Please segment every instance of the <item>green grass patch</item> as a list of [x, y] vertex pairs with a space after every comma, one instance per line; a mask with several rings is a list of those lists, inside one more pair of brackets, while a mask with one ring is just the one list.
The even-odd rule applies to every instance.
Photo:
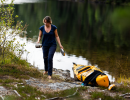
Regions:
[[39, 72], [36, 68], [28, 67], [20, 65], [12, 64], [4, 64], [6, 65], [1, 65], [0, 67], [0, 71], [1, 75], [4, 75], [2, 76], [7, 75], [8, 75], [12, 76], [16, 78], [23, 78], [28, 79], [30, 75], [32, 77], [38, 78], [44, 76], [40, 73], [42, 72]]
[[5, 83], [6, 84], [14, 82], [22, 83], [24, 81], [20, 80], [10, 79], [0, 79], [0, 83]]
[[102, 90], [104, 90], [108, 88], [101, 86], [97, 86]]
[[130, 88], [126, 86], [123, 85], [119, 86], [114, 88], [116, 89], [110, 91], [116, 92], [125, 93], [130, 93]]
[[37, 68], [31, 67], [30, 67], [29, 63], [27, 61], [20, 58], [13, 54], [14, 53], [7, 52], [8, 54], [9, 55], [4, 57], [6, 58], [2, 59], [1, 55], [0, 58], [0, 71], [1, 75], [0, 73], [1, 76], [8, 75], [12, 76], [16, 78], [20, 78], [29, 79], [29, 76], [37, 78], [39, 77], [43, 77], [42, 76], [41, 72], [36, 69]]
[[[47, 97], [47, 99], [57, 97], [65, 97], [69, 95], [71, 95], [75, 93], [77, 88], [73, 88], [66, 90], [62, 90], [64, 91], [57, 92], [43, 93], [39, 91], [35, 88], [28, 85], [25, 85], [25, 87], [22, 87], [14, 88], [14, 90], [15, 88], [22, 97], [23, 98], [26, 100], [32, 100], [36, 97], [38, 97], [42, 100], [46, 99]], [[66, 99], [69, 100], [80, 100], [78, 99], [82, 100], [82, 97], [80, 95], [79, 90], [75, 95], [68, 98]]]
[[[65, 90], [58, 92], [49, 93], [45, 94], [47, 98], [60, 97], [65, 97], [69, 95], [72, 95], [68, 98], [65, 99], [69, 100], [83, 100], [82, 95], [81, 97], [80, 93], [86, 91], [87, 89], [87, 87], [80, 87], [76, 88], [77, 87]], [[74, 95], [72, 94], [77, 93]], [[77, 91], [77, 92], [76, 93], [76, 91]]]
[[12, 53], [7, 51], [8, 55], [9, 56], [5, 56], [4, 60], [1, 55], [0, 58], [0, 65], [11, 64], [23, 65], [24, 66], [29, 67], [29, 63], [25, 60], [21, 59], [21, 58], [16, 56], [16, 55]]
[[80, 92], [81, 91], [85, 91], [89, 88], [87, 86], [83, 86], [78, 88]]
[[[5, 100], [23, 100], [19, 98], [19, 97], [11, 95], [7, 95], [9, 96], [5, 96], [4, 99]], [[1, 98], [0, 100], [2, 100]]]
[[105, 94], [101, 92], [93, 92], [91, 93], [91, 97], [92, 99], [90, 100], [94, 100], [100, 98], [102, 99], [100, 100], [124, 100], [124, 98], [118, 96], [112, 97]]
[[22, 82], [24, 81], [20, 80], [8, 79], [0, 79], [0, 83], [3, 84], [1, 85], [9, 89], [13, 89], [11, 88], [15, 86], [10, 84], [14, 82], [20, 83], [24, 83]]
[[53, 80], [64, 80], [58, 75], [53, 74], [52, 76]]
[[23, 98], [27, 98], [24, 100], [31, 100], [32, 98], [32, 100], [36, 97], [40, 97], [40, 99], [46, 99], [41, 96], [43, 93], [39, 91], [35, 88], [28, 85], [24, 85], [24, 87], [20, 87], [20, 86], [17, 88], [13, 88], [18, 91], [18, 92], [22, 97]]
[[[11, 79], [13, 80], [9, 79], [2, 79], [1, 78], [0, 83], [2, 83], [2, 86], [6, 87], [6, 88], [15, 90], [22, 96], [20, 97], [10, 95], [12, 96], [6, 96], [5, 100], [35, 100], [35, 97], [40, 97], [40, 100], [44, 100], [45, 98], [41, 96], [45, 93], [43, 93], [41, 92], [35, 88], [31, 86], [24, 84], [18, 84], [19, 83], [23, 83], [23, 81], [21, 80], [17, 80]], [[16, 83], [17, 81], [17, 87], [15, 87], [13, 83], [14, 81]]]
[[[59, 92], [47, 93], [45, 94], [47, 98], [60, 97], [65, 97], [69, 95], [72, 95], [68, 98], [66, 99], [69, 100], [82, 100], [82, 95], [81, 97], [80, 93], [83, 88], [78, 88], [78, 90], [76, 93], [77, 88], [73, 88], [65, 90]], [[77, 93], [74, 95], [72, 94]]]

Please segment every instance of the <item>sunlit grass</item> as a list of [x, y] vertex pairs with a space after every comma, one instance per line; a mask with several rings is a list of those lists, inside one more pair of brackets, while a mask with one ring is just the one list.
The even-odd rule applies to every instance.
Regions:
[[121, 83], [125, 86], [130, 85], [130, 78], [126, 78], [125, 74], [124, 76], [120, 75], [120, 76], [117, 80], [118, 83]]
[[30, 67], [28, 62], [26, 60], [22, 59], [14, 54], [15, 53], [8, 52], [10, 51], [4, 51], [6, 52], [4, 53], [9, 55], [5, 55], [3, 60], [3, 56], [1, 54], [0, 57], [0, 65], [11, 64], [24, 65], [22, 66]]
[[101, 98], [101, 100], [125, 100], [121, 97], [120, 97], [117, 95], [114, 97], [109, 96], [102, 92], [93, 92], [91, 93], [91, 97], [92, 99], [90, 100], [93, 100]]

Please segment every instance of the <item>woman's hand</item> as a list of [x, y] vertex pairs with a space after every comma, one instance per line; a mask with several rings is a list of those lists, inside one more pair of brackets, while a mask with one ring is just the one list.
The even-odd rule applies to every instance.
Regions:
[[64, 49], [62, 45], [60, 45], [60, 48]]
[[35, 42], [38, 44], [39, 44], [39, 41]]
[[40, 29], [39, 33], [38, 40], [36, 43], [38, 44], [40, 41], [42, 37], [42, 31]]

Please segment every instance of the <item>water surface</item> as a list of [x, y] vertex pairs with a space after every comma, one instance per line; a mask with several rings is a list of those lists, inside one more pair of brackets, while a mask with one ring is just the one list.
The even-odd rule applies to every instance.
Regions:
[[129, 54], [130, 48], [130, 42], [129, 37], [130, 37], [126, 31], [122, 33], [117, 29], [113, 27], [113, 23], [110, 19], [111, 15], [113, 15], [115, 11], [121, 7], [123, 6], [118, 6], [103, 4], [91, 4], [86, 1], [82, 2], [60, 1], [50, 0], [42, 2], [35, 2], [35, 0], [34, 1], [33, 3], [28, 2], [23, 4], [24, 3], [18, 2], [21, 4], [16, 4], [14, 5], [15, 9], [15, 14], [19, 15], [19, 20], [23, 20], [25, 25], [26, 22], [28, 24], [27, 33], [27, 38], [22, 38], [20, 39], [21, 41], [26, 43], [27, 44], [26, 49], [31, 53], [27, 55], [29, 56], [23, 55], [24, 58], [28, 57], [27, 58], [27, 59], [30, 63], [34, 65], [40, 69], [44, 69], [44, 65], [42, 56], [42, 49], [40, 48], [35, 48], [35, 43], [36, 43], [39, 32], [39, 27], [43, 25], [42, 21], [45, 16], [51, 16], [53, 24], [57, 26], [59, 36], [62, 44], [66, 53], [66, 56], [62, 56], [60, 53], [60, 49], [58, 45], [57, 50], [54, 56], [54, 66], [52, 67], [65, 70], [67, 69], [71, 71], [71, 76], [73, 76], [72, 68], [73, 64], [72, 63], [74, 62], [78, 64], [89, 65], [95, 65], [95, 66], [100, 68], [102, 71], [108, 75], [110, 80], [113, 81], [121, 76], [125, 76], [128, 77], [130, 76], [129, 72], [130, 66], [129, 60], [130, 52]]

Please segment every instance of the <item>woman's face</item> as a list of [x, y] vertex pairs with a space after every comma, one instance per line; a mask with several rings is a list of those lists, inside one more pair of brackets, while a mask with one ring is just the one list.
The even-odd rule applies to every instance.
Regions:
[[49, 23], [45, 20], [45, 21], [42, 22], [47, 26], [49, 26], [51, 24]]

